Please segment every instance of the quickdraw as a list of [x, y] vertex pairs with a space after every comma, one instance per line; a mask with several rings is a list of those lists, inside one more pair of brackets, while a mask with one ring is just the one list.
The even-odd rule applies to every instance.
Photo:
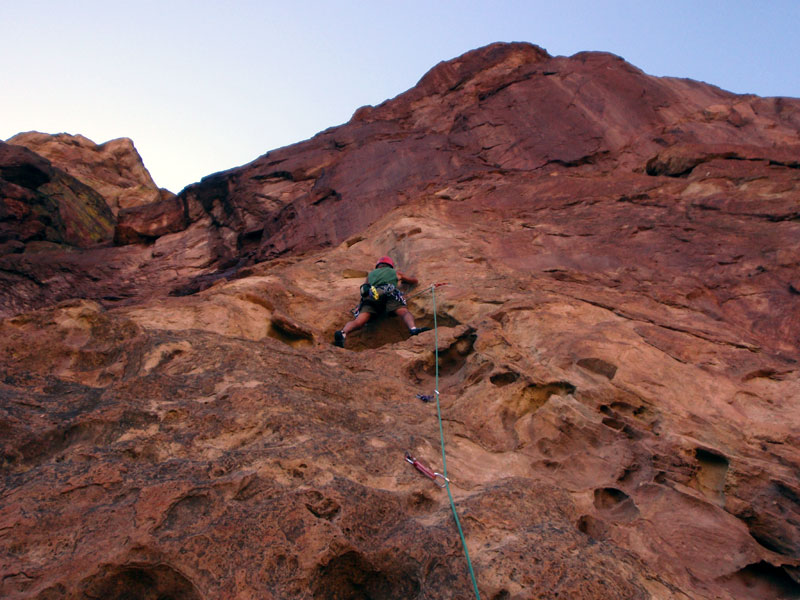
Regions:
[[[435, 472], [415, 458], [407, 451], [405, 454], [405, 460], [417, 469], [421, 473], [433, 481], [439, 488], [444, 488], [450, 480], [442, 474]], [[443, 482], [440, 484], [437, 478], [441, 478]]]

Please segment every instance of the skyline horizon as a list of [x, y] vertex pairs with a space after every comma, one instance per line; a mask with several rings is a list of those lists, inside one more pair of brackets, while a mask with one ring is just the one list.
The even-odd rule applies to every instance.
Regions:
[[500, 10], [476, 1], [448, 2], [432, 6], [413, 0], [400, 7], [381, 4], [365, 6], [351, 0], [332, 6], [318, 0], [305, 0], [289, 7], [273, 2], [239, 0], [223, 11], [212, 2], [146, 0], [134, 9], [107, 5], [99, 0], [81, 0], [68, 8], [53, 0], [40, 0], [20, 5], [0, 5], [0, 30], [10, 47], [24, 47], [27, 51], [0, 57], [7, 92], [0, 98], [0, 140], [28, 131], [81, 135], [99, 144], [123, 137], [131, 139], [157, 185], [175, 193], [211, 174], [244, 165], [267, 152], [300, 143], [325, 130], [348, 122], [361, 106], [376, 106], [409, 90], [434, 66], [490, 44], [520, 41], [537, 45], [553, 56], [570, 56], [583, 51], [612, 53], [651, 76], [693, 79], [736, 94], [800, 98], [800, 71], [790, 66], [800, 52], [794, 24], [800, 21], [800, 3], [778, 0], [767, 7], [747, 2], [730, 6], [717, 0], [700, 4], [677, 0], [669, 13], [624, 0], [603, 7], [588, 0], [574, 0], [559, 8], [537, 1], [507, 0]]

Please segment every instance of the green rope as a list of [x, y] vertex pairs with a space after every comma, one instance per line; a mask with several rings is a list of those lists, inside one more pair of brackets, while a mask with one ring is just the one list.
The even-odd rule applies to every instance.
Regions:
[[443, 466], [443, 473], [451, 508], [461, 540], [470, 574], [476, 598], [480, 600], [480, 595], [477, 584], [476, 578], [470, 558], [465, 538], [456, 509], [453, 497], [451, 493], [450, 486], [447, 474], [447, 469], [443, 429], [439, 396], [439, 367], [437, 315], [435, 293], [435, 286], [431, 286], [434, 320], [435, 350], [435, 393], [439, 427]]

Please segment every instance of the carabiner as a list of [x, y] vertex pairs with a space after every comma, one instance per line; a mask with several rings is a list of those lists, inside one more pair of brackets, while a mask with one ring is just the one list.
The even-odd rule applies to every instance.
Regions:
[[[444, 488], [450, 480], [440, 473], [434, 471], [415, 458], [407, 451], [405, 453], [405, 460], [417, 469], [421, 473], [430, 479], [439, 487]], [[441, 478], [444, 482], [440, 484], [436, 478]]]

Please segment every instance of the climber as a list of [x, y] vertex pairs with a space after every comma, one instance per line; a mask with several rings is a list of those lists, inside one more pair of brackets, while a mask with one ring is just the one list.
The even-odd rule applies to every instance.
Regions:
[[362, 298], [357, 310], [355, 318], [344, 325], [342, 329], [335, 332], [334, 341], [335, 346], [343, 347], [347, 334], [364, 326], [374, 315], [393, 314], [400, 316], [408, 328], [412, 336], [429, 330], [429, 327], [416, 328], [414, 318], [406, 306], [406, 302], [401, 292], [396, 288], [399, 282], [407, 283], [413, 285], [417, 284], [418, 280], [395, 269], [394, 263], [390, 257], [384, 255], [377, 262], [374, 270], [369, 273], [365, 282], [361, 287]]

